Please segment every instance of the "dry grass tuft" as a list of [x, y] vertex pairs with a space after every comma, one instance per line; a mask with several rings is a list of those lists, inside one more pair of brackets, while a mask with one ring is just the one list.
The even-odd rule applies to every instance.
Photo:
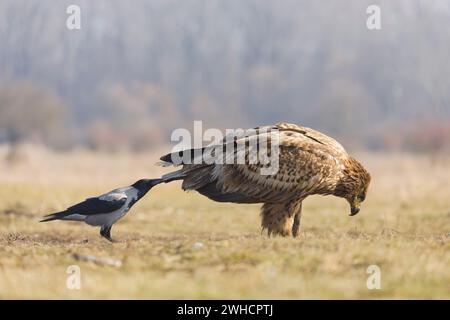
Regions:
[[[157, 176], [165, 170], [153, 166], [158, 157], [151, 154], [132, 155], [126, 154], [107, 155], [76, 152], [62, 155], [36, 150], [28, 156], [28, 160], [11, 167], [0, 161], [0, 298], [318, 298], [450, 298], [450, 198], [450, 159], [431, 160], [425, 156], [365, 154], [359, 156], [372, 173], [373, 182], [360, 214], [349, 218], [345, 201], [331, 197], [313, 197], [305, 202], [300, 236], [295, 239], [271, 238], [260, 234], [258, 206], [215, 203], [194, 193], [184, 194], [176, 184], [157, 187], [113, 228], [113, 235], [122, 242], [112, 245], [98, 236], [98, 230], [83, 224], [66, 222], [37, 223], [41, 216], [93, 195], [130, 183], [139, 178]], [[70, 290], [66, 288], [67, 268], [70, 264], [81, 267], [81, 290]], [[367, 267], [373, 263], [381, 268], [381, 290], [367, 290]]]

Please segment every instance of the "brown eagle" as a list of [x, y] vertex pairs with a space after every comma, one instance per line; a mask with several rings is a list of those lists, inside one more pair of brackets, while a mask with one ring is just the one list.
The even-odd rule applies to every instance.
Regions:
[[[273, 126], [256, 127], [250, 132], [235, 137], [232, 141], [233, 146], [242, 141], [247, 146], [256, 141], [256, 147], [260, 152], [263, 148], [267, 150], [274, 144], [273, 135], [266, 135], [269, 130], [277, 131], [278, 159], [277, 171], [272, 174], [261, 174], [261, 169], [267, 167], [267, 163], [255, 161], [250, 162], [249, 147], [244, 152], [245, 163], [195, 163], [184, 161], [179, 159], [194, 159], [197, 151], [203, 156], [206, 148], [190, 149], [168, 154], [160, 158], [164, 165], [182, 166], [180, 170], [165, 175], [158, 179], [153, 179], [155, 185], [159, 183], [182, 180], [182, 190], [194, 190], [215, 201], [238, 203], [263, 203], [261, 210], [261, 226], [269, 235], [298, 236], [302, 207], [302, 201], [311, 194], [332, 195], [346, 199], [350, 205], [351, 217], [359, 212], [361, 203], [365, 200], [371, 177], [365, 168], [345, 151], [343, 147], [334, 139], [320, 132], [309, 128], [287, 123], [280, 123]], [[263, 134], [268, 142], [266, 146], [258, 145]], [[222, 144], [224, 151], [230, 141], [224, 139]]]

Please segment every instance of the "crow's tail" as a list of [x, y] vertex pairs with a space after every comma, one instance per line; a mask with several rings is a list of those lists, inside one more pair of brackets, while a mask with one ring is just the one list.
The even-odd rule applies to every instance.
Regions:
[[65, 211], [61, 211], [63, 212], [59, 212], [51, 214], [44, 216], [44, 219], [43, 219], [38, 222], [46, 222], [55, 220], [59, 220], [62, 219], [68, 215], [69, 214]]

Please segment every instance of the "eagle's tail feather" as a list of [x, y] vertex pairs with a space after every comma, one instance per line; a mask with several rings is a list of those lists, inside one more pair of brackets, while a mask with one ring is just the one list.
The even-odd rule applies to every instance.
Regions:
[[169, 153], [161, 157], [160, 158], [161, 162], [157, 163], [158, 165], [163, 166], [178, 166], [182, 164], [195, 164], [197, 159], [202, 159], [203, 154], [205, 150], [205, 146], [201, 148], [197, 148], [182, 150], [175, 152]]
[[172, 181], [184, 179], [186, 177], [186, 173], [182, 170], [179, 170], [165, 174], [161, 177], [162, 182], [163, 182], [167, 183]]

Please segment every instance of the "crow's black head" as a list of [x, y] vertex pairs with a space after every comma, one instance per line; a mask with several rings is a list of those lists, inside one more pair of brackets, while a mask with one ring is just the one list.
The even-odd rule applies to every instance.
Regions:
[[139, 192], [139, 198], [143, 196], [154, 186], [161, 182], [161, 180], [159, 179], [140, 179], [133, 184], [132, 187], [136, 188]]

